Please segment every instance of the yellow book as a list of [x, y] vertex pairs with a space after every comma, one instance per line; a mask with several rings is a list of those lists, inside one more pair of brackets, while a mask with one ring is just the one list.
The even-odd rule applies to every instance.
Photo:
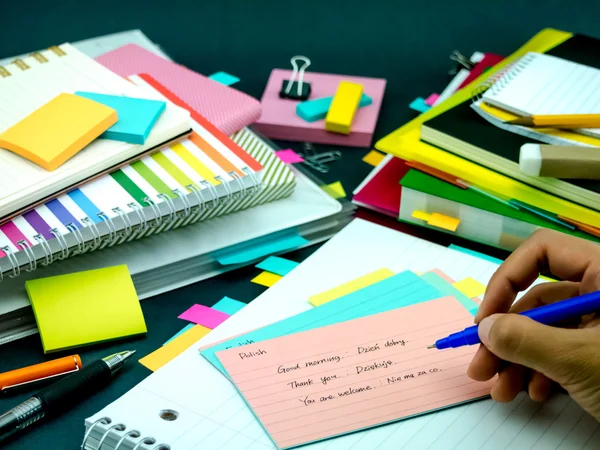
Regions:
[[325, 119], [325, 129], [329, 131], [348, 135], [351, 131], [351, 125], [359, 105], [362, 94], [363, 88], [361, 84], [345, 81], [341, 81], [338, 87]]
[[102, 104], [76, 95], [64, 93], [54, 98], [5, 131], [0, 134], [0, 147], [7, 149], [31, 161], [49, 171], [53, 171], [59, 167], [117, 122], [117, 112], [113, 109]]

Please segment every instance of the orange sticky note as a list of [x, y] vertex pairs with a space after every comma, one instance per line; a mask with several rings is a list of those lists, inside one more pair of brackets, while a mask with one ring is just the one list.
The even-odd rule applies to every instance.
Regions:
[[31, 161], [49, 171], [53, 171], [76, 154], [105, 131], [117, 122], [117, 111], [102, 104], [76, 95], [64, 93], [57, 96], [2, 133], [0, 135], [0, 147], [11, 151]]
[[493, 381], [477, 382], [468, 377], [466, 371], [477, 348], [472, 346], [440, 351], [427, 349], [428, 345], [449, 334], [472, 325], [472, 315], [454, 298], [446, 297], [369, 316], [222, 351], [216, 354], [237, 387], [278, 448], [286, 449], [371, 427], [473, 400], [489, 395]]

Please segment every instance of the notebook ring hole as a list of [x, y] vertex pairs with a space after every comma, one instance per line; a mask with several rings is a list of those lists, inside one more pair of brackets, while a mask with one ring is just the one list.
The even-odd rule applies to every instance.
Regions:
[[174, 410], [167, 409], [165, 410], [161, 410], [159, 414], [160, 418], [166, 421], [175, 421], [179, 417], [179, 413], [178, 412]]

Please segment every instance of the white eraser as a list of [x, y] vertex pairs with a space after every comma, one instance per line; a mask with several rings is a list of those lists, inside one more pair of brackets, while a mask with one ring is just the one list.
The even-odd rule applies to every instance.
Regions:
[[519, 162], [520, 170], [524, 173], [528, 175], [535, 176], [539, 176], [542, 164], [542, 160], [541, 149], [539, 144], [533, 144], [525, 144], [520, 148]]

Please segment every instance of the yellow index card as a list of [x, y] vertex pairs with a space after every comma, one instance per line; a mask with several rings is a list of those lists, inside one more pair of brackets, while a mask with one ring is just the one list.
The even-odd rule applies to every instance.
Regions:
[[112, 267], [26, 281], [25, 286], [31, 302], [40, 333], [43, 347], [45, 353], [54, 352], [146, 333], [147, 329], [136, 291], [126, 265]]
[[76, 95], [63, 93], [57, 96], [2, 133], [0, 135], [0, 147], [11, 151], [49, 171], [55, 170], [117, 122], [117, 112], [113, 109], [102, 104]]
[[486, 287], [482, 284], [476, 280], [470, 277], [468, 277], [460, 281], [453, 283], [453, 287], [455, 288], [471, 299], [475, 298], [479, 296], [485, 292]]
[[251, 282], [268, 287], [271, 287], [283, 277], [274, 273], [264, 271], [254, 278]]

